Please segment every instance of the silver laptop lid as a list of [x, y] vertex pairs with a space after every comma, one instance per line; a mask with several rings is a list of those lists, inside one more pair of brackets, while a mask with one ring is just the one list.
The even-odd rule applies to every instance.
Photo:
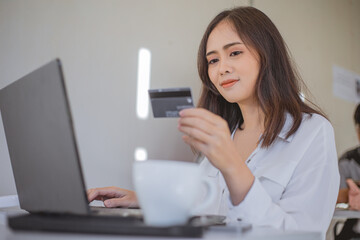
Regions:
[[0, 108], [10, 157], [21, 208], [31, 212], [69, 213], [80, 214], [87, 214], [89, 211], [82, 172], [74, 133], [71, 115], [62, 72], [60, 60], [56, 59], [0, 90]]

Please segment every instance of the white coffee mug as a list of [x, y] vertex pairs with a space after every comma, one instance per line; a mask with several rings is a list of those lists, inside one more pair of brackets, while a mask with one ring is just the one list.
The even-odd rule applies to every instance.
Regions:
[[[143, 162], [138, 161], [134, 163], [133, 174], [135, 189], [139, 203], [144, 215], [144, 219], [146, 224], [154, 226], [170, 226], [186, 224], [192, 212], [201, 212], [201, 209], [205, 209], [214, 201], [216, 196], [215, 185], [204, 176], [198, 164], [187, 162], [164, 160], [148, 160]], [[200, 203], [197, 202], [204, 187], [208, 190], [204, 201]]]

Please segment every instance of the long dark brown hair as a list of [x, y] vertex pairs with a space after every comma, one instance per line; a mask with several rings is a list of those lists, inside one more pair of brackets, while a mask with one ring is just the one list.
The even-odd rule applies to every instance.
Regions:
[[321, 110], [314, 104], [310, 101], [308, 101], [313, 107], [310, 106], [301, 100], [300, 96], [302, 87], [305, 92], [307, 89], [291, 60], [288, 49], [281, 35], [276, 27], [273, 23], [264, 13], [257, 9], [252, 7], [238, 7], [233, 9], [224, 11], [219, 14], [211, 21], [206, 30], [200, 44], [198, 54], [198, 72], [203, 84], [198, 106], [209, 110], [223, 117], [228, 123], [231, 132], [235, 130], [237, 124], [241, 131], [241, 126], [244, 121], [241, 111], [237, 103], [229, 103], [223, 98], [211, 81], [208, 75], [208, 63], [206, 57], [206, 46], [210, 34], [217, 25], [223, 21], [227, 21], [233, 25], [239, 36], [247, 47], [250, 47], [257, 52], [259, 56], [260, 66], [258, 77], [255, 86], [255, 91], [256, 99], [265, 115], [264, 124], [264, 132], [260, 141], [262, 141], [262, 147], [269, 147], [274, 141], [283, 128], [285, 121], [285, 113], [289, 113], [293, 119], [293, 125], [287, 133], [286, 138], [287, 138], [296, 132], [300, 125], [302, 120], [302, 113], [310, 114], [315, 113], [319, 114], [325, 117]]

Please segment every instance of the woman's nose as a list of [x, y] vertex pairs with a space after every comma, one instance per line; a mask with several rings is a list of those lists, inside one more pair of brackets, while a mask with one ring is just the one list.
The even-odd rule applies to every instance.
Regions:
[[220, 64], [219, 71], [220, 75], [222, 76], [226, 74], [228, 74], [232, 72], [232, 68], [227, 60], [222, 60], [221, 62], [220, 60]]

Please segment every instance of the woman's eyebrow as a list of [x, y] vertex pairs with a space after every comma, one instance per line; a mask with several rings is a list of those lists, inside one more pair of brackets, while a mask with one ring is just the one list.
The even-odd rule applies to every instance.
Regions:
[[[224, 51], [225, 50], [232, 46], [239, 44], [244, 44], [240, 42], [233, 42], [228, 44], [227, 44], [223, 46]], [[211, 51], [206, 54], [206, 56], [208, 56], [217, 52], [216, 50], [212, 51]]]

